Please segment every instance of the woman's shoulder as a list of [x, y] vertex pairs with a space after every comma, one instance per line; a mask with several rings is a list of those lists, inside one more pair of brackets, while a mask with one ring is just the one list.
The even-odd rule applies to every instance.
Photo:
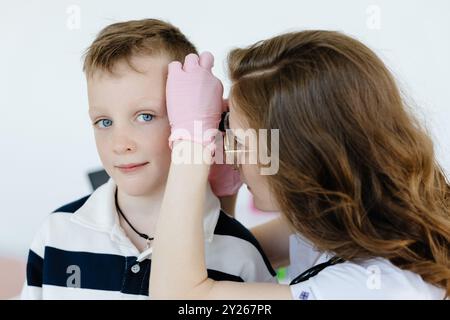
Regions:
[[445, 294], [444, 290], [426, 282], [417, 274], [410, 271], [401, 269], [391, 263], [388, 259], [376, 258], [357, 262], [349, 261], [327, 267], [315, 276], [304, 282], [293, 286], [298, 286], [297, 291], [302, 290], [311, 291], [311, 295], [317, 299], [443, 299]]

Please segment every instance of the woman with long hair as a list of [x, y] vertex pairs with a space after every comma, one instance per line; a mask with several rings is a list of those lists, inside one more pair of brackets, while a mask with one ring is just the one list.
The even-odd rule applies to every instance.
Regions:
[[[262, 210], [280, 212], [280, 218], [254, 229], [254, 233], [274, 266], [289, 264], [299, 275], [290, 285], [274, 284], [215, 282], [207, 277], [203, 248], [201, 216], [202, 195], [206, 186], [210, 160], [214, 154], [209, 134], [202, 140], [184, 135], [173, 135], [173, 155], [192, 151], [206, 156], [201, 164], [172, 162], [155, 240], [150, 283], [150, 297], [157, 298], [231, 299], [444, 299], [450, 292], [449, 240], [450, 236], [450, 187], [444, 172], [438, 165], [431, 140], [406, 105], [391, 74], [381, 60], [362, 43], [341, 33], [329, 31], [304, 31], [280, 35], [245, 48], [231, 51], [228, 58], [229, 72], [232, 83], [225, 126], [230, 129], [231, 137], [226, 145], [227, 154], [237, 155], [241, 177], [253, 195], [256, 207]], [[190, 131], [195, 120], [203, 120], [203, 130], [215, 129], [220, 119], [222, 89], [220, 81], [211, 74], [213, 59], [209, 53], [187, 56], [183, 66], [178, 62], [170, 63], [167, 85], [167, 106], [173, 134], [180, 128]], [[249, 164], [245, 161], [255, 151], [238, 129], [279, 129], [279, 139], [277, 147], [279, 168], [275, 174], [261, 175], [264, 163]], [[275, 154], [272, 143], [267, 145], [269, 154]]]

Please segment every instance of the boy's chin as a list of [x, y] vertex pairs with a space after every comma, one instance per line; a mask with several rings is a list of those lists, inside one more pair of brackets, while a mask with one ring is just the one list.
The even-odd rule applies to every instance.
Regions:
[[147, 183], [141, 183], [137, 181], [122, 182], [116, 180], [117, 185], [119, 189], [122, 192], [130, 196], [136, 196], [134, 197], [140, 196], [151, 195], [151, 194], [156, 192], [156, 190], [160, 189], [161, 186], [155, 185], [150, 185]]

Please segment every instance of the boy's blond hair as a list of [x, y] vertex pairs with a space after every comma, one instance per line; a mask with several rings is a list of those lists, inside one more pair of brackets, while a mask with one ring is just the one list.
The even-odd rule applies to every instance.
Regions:
[[135, 20], [111, 24], [100, 31], [96, 38], [84, 54], [84, 61], [83, 70], [89, 78], [96, 71], [105, 71], [112, 73], [115, 64], [120, 61], [125, 60], [134, 70], [138, 71], [130, 64], [130, 58], [135, 55], [165, 55], [174, 60], [183, 61], [185, 56], [191, 53], [197, 53], [196, 48], [179, 29], [169, 23], [155, 19], [145, 19], [141, 20]]

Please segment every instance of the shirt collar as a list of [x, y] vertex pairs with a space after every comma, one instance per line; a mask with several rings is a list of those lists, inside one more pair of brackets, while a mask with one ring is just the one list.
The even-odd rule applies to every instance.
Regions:
[[[113, 179], [111, 177], [108, 182], [96, 189], [82, 206], [71, 217], [72, 221], [79, 223], [85, 226], [99, 231], [112, 233], [119, 228], [119, 219], [116, 211], [114, 193], [115, 195], [116, 185]], [[220, 201], [213, 193], [208, 182], [205, 199], [203, 225], [204, 229], [204, 237], [206, 242], [211, 242], [213, 238], [214, 232], [220, 213]]]

